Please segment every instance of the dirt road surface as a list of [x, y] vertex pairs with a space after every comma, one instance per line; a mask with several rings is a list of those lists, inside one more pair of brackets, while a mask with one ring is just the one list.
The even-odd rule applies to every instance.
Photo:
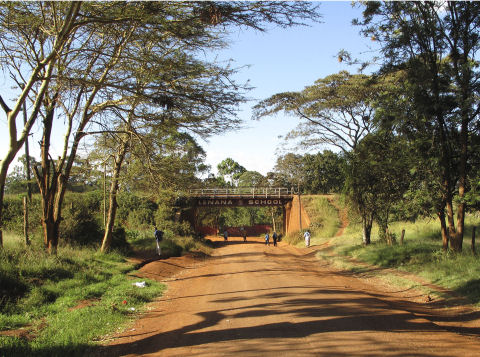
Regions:
[[163, 281], [169, 286], [167, 292], [151, 306], [151, 311], [143, 316], [129, 329], [111, 338], [108, 345], [102, 347], [98, 354], [108, 356], [380, 356], [480, 356], [480, 337], [479, 313], [472, 309], [458, 308], [441, 309], [433, 302], [424, 301], [425, 296], [414, 291], [401, 291], [397, 288], [376, 284], [370, 279], [361, 279], [349, 273], [336, 270], [325, 261], [318, 260], [314, 254], [319, 247], [297, 248], [280, 243], [278, 247], [265, 246], [261, 239], [249, 238], [246, 244], [239, 238], [230, 238], [227, 244], [218, 240], [213, 257], [186, 260], [182, 257], [151, 262], [141, 269], [142, 276]]

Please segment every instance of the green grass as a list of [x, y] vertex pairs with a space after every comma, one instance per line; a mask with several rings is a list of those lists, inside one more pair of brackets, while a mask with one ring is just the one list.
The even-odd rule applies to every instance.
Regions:
[[[472, 226], [480, 227], [480, 217], [476, 215], [467, 215], [463, 252], [459, 253], [446, 252], [442, 251], [442, 243], [438, 219], [424, 219], [413, 222], [394, 222], [389, 224], [389, 229], [397, 238], [397, 244], [390, 246], [378, 241], [378, 229], [374, 226], [372, 233], [372, 244], [365, 247], [362, 243], [362, 234], [361, 225], [356, 217], [352, 215], [348, 218], [350, 223], [342, 236], [333, 238], [319, 235], [315, 235], [314, 244], [329, 243], [329, 247], [318, 252], [319, 258], [332, 260], [338, 268], [361, 272], [368, 268], [359, 266], [350, 258], [375, 266], [386, 268], [391, 268], [415, 274], [435, 284], [451, 290], [467, 298], [473, 303], [480, 306], [480, 257], [472, 254], [470, 249]], [[383, 277], [383, 279], [388, 279], [392, 285], [399, 285], [399, 278], [395, 276]], [[402, 229], [405, 229], [404, 245], [399, 244]], [[324, 200], [323, 196], [318, 196], [319, 202]], [[477, 251], [480, 251], [477, 240]], [[415, 285], [419, 283], [411, 282]]]
[[[186, 252], [193, 251], [202, 252], [209, 255], [213, 250], [206, 240], [199, 239], [195, 239], [192, 237], [186, 237], [170, 236], [166, 235], [160, 245], [162, 249], [162, 256], [166, 257], [175, 256], [179, 256]], [[156, 242], [153, 236], [153, 231], [127, 231], [127, 241], [133, 246], [135, 251], [140, 252], [156, 252]]]
[[95, 344], [95, 340], [113, 331], [129, 322], [144, 309], [145, 304], [161, 294], [164, 289], [164, 285], [145, 279], [147, 285], [144, 289], [132, 285], [136, 280], [128, 273], [134, 273], [134, 267], [119, 253], [100, 254], [97, 250], [86, 248], [59, 247], [58, 256], [50, 256], [36, 246], [26, 248], [18, 237], [6, 235], [4, 250], [0, 251], [0, 331], [23, 328], [28, 338], [0, 336], [0, 356], [23, 356], [27, 355], [46, 356], [82, 355]]
[[302, 199], [302, 203], [311, 220], [311, 224], [309, 228], [312, 234], [312, 242], [314, 243], [316, 238], [331, 238], [337, 233], [341, 225], [337, 209], [329, 202], [327, 196], [304, 196]]

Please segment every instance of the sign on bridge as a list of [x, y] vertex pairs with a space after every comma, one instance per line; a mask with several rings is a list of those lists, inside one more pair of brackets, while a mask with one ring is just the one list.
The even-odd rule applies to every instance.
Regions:
[[237, 188], [220, 188], [198, 189], [190, 190], [190, 196], [196, 199], [196, 206], [207, 207], [221, 207], [250, 206], [282, 206], [293, 200], [293, 194], [292, 190], [286, 188], [270, 187], [263, 188], [253, 187], [241, 187]]
[[306, 214], [302, 212], [300, 197], [291, 189], [276, 187], [240, 187], [238, 188], [221, 188], [193, 189], [189, 191], [190, 200], [189, 201], [191, 209], [187, 211], [189, 215], [189, 219], [195, 229], [197, 229], [199, 211], [209, 207], [233, 207], [274, 206], [278, 206], [282, 207], [283, 215], [283, 222], [281, 231], [285, 234], [303, 229], [301, 223], [305, 221], [303, 227], [307, 227], [309, 223], [306, 222]]
[[226, 206], [224, 207], [233, 206], [231, 207], [238, 206], [273, 206], [284, 205], [291, 200], [285, 199], [277, 199], [279, 198], [271, 199], [260, 198], [256, 199], [237, 199], [239, 198], [222, 199], [197, 199], [197, 206], [206, 206], [215, 207]]

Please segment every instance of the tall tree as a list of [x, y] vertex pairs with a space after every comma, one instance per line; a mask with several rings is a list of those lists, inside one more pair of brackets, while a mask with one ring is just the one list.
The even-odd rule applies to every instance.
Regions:
[[[7, 118], [9, 137], [9, 148], [0, 165], [0, 247], [3, 243], [2, 224], [2, 213], [5, 183], [9, 167], [16, 155], [23, 145], [38, 116], [44, 97], [48, 90], [56, 62], [72, 40], [75, 32], [79, 25], [79, 15], [81, 2], [62, 3], [24, 2], [13, 2], [0, 4], [0, 63], [3, 69], [22, 91], [11, 109], [2, 95], [0, 98], [0, 105], [5, 113]], [[20, 133], [17, 128], [17, 116], [30, 95], [32, 103], [31, 113]]]
[[301, 190], [303, 187], [305, 177], [304, 174], [304, 164], [303, 157], [298, 154], [289, 153], [285, 155], [278, 157], [275, 165], [274, 170], [275, 174], [283, 178], [289, 187]]
[[[35, 117], [43, 104], [42, 116], [45, 122], [42, 143], [42, 167], [36, 171], [43, 199], [45, 241], [51, 252], [55, 251], [58, 240], [58, 225], [61, 220], [61, 209], [67, 181], [81, 141], [94, 123], [93, 118], [100, 119], [106, 109], [124, 104], [131, 78], [128, 70], [117, 71], [119, 66], [149, 70], [148, 65], [153, 55], [179, 51], [186, 54], [186, 60], [201, 50], [218, 48], [223, 45], [224, 29], [230, 26], [244, 26], [264, 30], [266, 24], [272, 23], [285, 27], [295, 25], [307, 19], [318, 20], [316, 6], [308, 3], [295, 3], [291, 4], [274, 2], [255, 3], [247, 2], [226, 3], [220, 2], [174, 2], [54, 3], [19, 3], [14, 12], [10, 11], [14, 6], [6, 5], [2, 7], [8, 13], [3, 24], [10, 37], [4, 36], [4, 43], [18, 39], [22, 42], [24, 30], [30, 37], [21, 44], [22, 51], [17, 51], [15, 46], [6, 47], [5, 63], [13, 62], [13, 70], [19, 72], [19, 63], [26, 63], [34, 80], [43, 79], [35, 100], [31, 118]], [[65, 144], [61, 157], [54, 163], [49, 152], [54, 120], [63, 115], [67, 124]], [[168, 86], [158, 90], [153, 102], [157, 105], [170, 106], [173, 95], [171, 91], [178, 93], [182, 89]], [[181, 116], [165, 118], [194, 131], [199, 126], [194, 122], [183, 119], [194, 117], [201, 121], [215, 116], [204, 117], [184, 112]], [[2, 161], [2, 173], [6, 168], [23, 141], [15, 138], [16, 131], [13, 124], [10, 131], [14, 149], [6, 160]], [[235, 87], [226, 70], [212, 79], [211, 73], [204, 78], [204, 84], [223, 82]], [[21, 74], [18, 78], [19, 83], [27, 82], [11, 117], [15, 118], [20, 106], [31, 89], [33, 81], [24, 81]], [[190, 88], [183, 97], [195, 102], [200, 92], [195, 88]], [[170, 68], [165, 68], [164, 74], [174, 81], [176, 74], [174, 62]], [[231, 120], [215, 119], [220, 130], [231, 125]], [[227, 97], [222, 101], [236, 102], [239, 96]], [[33, 124], [30, 120], [22, 136], [23, 139]], [[2, 99], [1, 103], [6, 113], [11, 111]], [[25, 19], [37, 25], [25, 26]], [[130, 96], [134, 95], [136, 86], [131, 86]], [[46, 13], [44, 9], [51, 9], [57, 12]], [[49, 84], [48, 96], [43, 97]], [[82, 20], [75, 23], [77, 16]], [[38, 60], [38, 67], [32, 59]], [[125, 90], [117, 92], [120, 87]]]
[[380, 236], [384, 238], [392, 208], [398, 200], [402, 198], [408, 187], [410, 180], [410, 170], [408, 148], [402, 138], [394, 136], [392, 132], [381, 132], [370, 134], [361, 140], [355, 151], [349, 153], [350, 158], [349, 163], [351, 167], [346, 179], [346, 188], [347, 196], [353, 204], [362, 219], [362, 240], [365, 245], [370, 245], [372, 225], [374, 220], [379, 224]]
[[316, 154], [307, 154], [303, 156], [304, 165], [305, 187], [306, 191], [310, 193], [321, 193], [325, 194], [335, 192], [340, 192], [343, 188], [345, 177], [345, 158], [341, 155], [335, 153], [329, 150], [325, 150]]
[[268, 186], [266, 180], [266, 178], [260, 173], [256, 171], [246, 171], [241, 174], [241, 175], [238, 180], [238, 186], [241, 187], [264, 187]]
[[254, 108], [254, 118], [259, 119], [282, 111], [299, 119], [301, 123], [287, 137], [287, 139], [300, 139], [301, 147], [309, 149], [320, 146], [334, 146], [345, 152], [354, 150], [360, 139], [373, 130], [373, 118], [374, 114], [373, 103], [382, 85], [369, 76], [360, 74], [353, 75], [343, 71], [318, 80], [312, 85], [299, 92], [288, 92], [276, 94], [258, 103]]
[[[447, 226], [452, 250], [460, 251], [462, 247], [465, 214], [467, 207], [465, 197], [469, 187], [469, 171], [472, 155], [472, 147], [470, 139], [477, 131], [480, 109], [477, 98], [480, 90], [480, 73], [476, 59], [480, 45], [480, 4], [476, 2], [426, 2], [376, 2], [366, 3], [362, 22], [356, 22], [362, 25], [365, 35], [374, 37], [380, 45], [385, 62], [381, 70], [386, 72], [401, 69], [407, 73], [416, 120], [410, 120], [402, 126], [419, 131], [425, 126], [425, 122], [430, 123], [431, 131], [430, 146], [436, 145], [439, 149], [435, 158], [439, 166], [438, 178], [441, 184], [443, 206], [439, 210], [439, 217], [442, 229], [442, 235], [446, 236]], [[453, 202], [456, 195], [458, 200], [456, 216]]]

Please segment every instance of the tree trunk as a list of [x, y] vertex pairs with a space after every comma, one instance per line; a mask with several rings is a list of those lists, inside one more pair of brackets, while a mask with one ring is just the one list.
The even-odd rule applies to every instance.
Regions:
[[457, 230], [452, 245], [455, 251], [461, 251], [463, 243], [466, 206], [464, 199], [467, 188], [467, 167], [468, 145], [468, 126], [469, 118], [468, 109], [466, 110], [462, 110], [462, 121], [460, 137], [460, 145], [461, 149], [460, 153], [459, 172], [459, 180], [458, 195], [460, 203], [458, 204], [457, 211]]
[[362, 239], [364, 245], [369, 245], [371, 242], [371, 233], [373, 221], [373, 218], [367, 216], [369, 215], [365, 214], [363, 215], [362, 216], [362, 230], [363, 234]]
[[[452, 199], [451, 194], [448, 194], [446, 205], [447, 216], [448, 236], [448, 241], [449, 239], [451, 249], [456, 252], [460, 252], [462, 249], [462, 242], [458, 239], [455, 226], [454, 212]], [[462, 237], [463, 240], [463, 234]]]
[[445, 220], [445, 214], [444, 209], [442, 209], [437, 212], [437, 215], [439, 219], [441, 227], [442, 245], [443, 252], [448, 250], [449, 242], [449, 238], [447, 230], [447, 228]]
[[271, 209], [271, 213], [273, 226], [273, 231], [276, 232], [276, 228], [275, 213], [274, 215], [275, 211], [273, 206]]
[[9, 150], [5, 158], [1, 161], [0, 168], [0, 247], [3, 247], [3, 203], [5, 188], [5, 186], [8, 170], [9, 167], [19, 149], [16, 144], [12, 143], [11, 142]]
[[124, 140], [121, 146], [115, 160], [114, 171], [111, 180], [110, 190], [109, 207], [106, 227], [105, 228], [105, 232], [101, 248], [101, 252], [106, 252], [110, 247], [112, 239], [113, 234], [113, 230], [115, 221], [117, 208], [117, 200], [116, 198], [119, 186], [119, 180], [122, 164], [128, 149], [128, 141]]
[[[65, 44], [69, 39], [69, 35], [74, 27], [74, 22], [80, 10], [81, 2], [72, 2], [69, 8], [63, 24], [58, 33], [52, 50], [33, 70], [23, 90], [21, 95], [13, 109], [8, 108], [0, 95], [0, 103], [7, 116], [10, 145], [7, 153], [1, 162], [0, 169], [0, 246], [3, 246], [3, 210], [4, 190], [8, 169], [13, 160], [27, 138], [37, 118], [44, 96], [48, 89], [52, 72], [58, 56]], [[17, 138], [17, 134], [16, 119], [18, 114], [33, 86], [39, 77], [44, 77], [36, 94], [32, 112], [19, 138]], [[41, 72], [45, 69], [44, 73]]]

